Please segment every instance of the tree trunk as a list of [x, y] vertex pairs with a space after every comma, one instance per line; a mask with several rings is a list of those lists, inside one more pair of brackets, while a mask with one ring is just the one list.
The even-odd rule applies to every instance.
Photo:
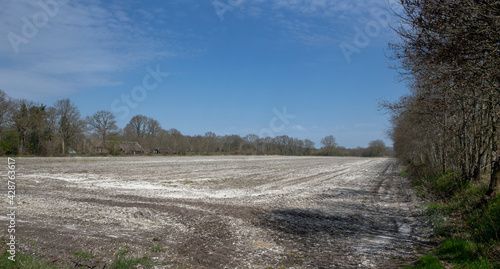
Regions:
[[492, 134], [491, 138], [492, 144], [492, 153], [491, 151], [492, 157], [492, 167], [491, 171], [490, 184], [486, 195], [493, 197], [499, 193], [500, 187], [500, 155], [497, 148], [498, 144], [497, 137], [497, 133], [496, 118], [492, 117]]
[[497, 158], [493, 165], [492, 174], [491, 173], [490, 184], [488, 190], [486, 194], [491, 197], [493, 197], [499, 193], [500, 193], [500, 157], [498, 158]]
[[64, 157], [65, 153], [65, 143], [64, 139], [60, 139], [62, 140], [62, 154]]
[[25, 136], [26, 136], [24, 132], [21, 132], [21, 138], [20, 136], [19, 140], [18, 155], [22, 155], [24, 154], [25, 140]]

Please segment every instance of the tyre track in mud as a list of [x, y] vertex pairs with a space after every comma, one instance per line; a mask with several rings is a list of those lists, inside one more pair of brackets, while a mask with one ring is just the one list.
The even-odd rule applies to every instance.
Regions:
[[[19, 236], [25, 239], [19, 243], [23, 250], [65, 267], [81, 265], [91, 268], [102, 268], [114, 258], [119, 251], [128, 248], [130, 256], [146, 256], [161, 263], [158, 268], [396, 268], [415, 257], [420, 247], [428, 244], [424, 238], [416, 236], [427, 231], [415, 198], [407, 182], [398, 175], [393, 159], [262, 157], [243, 158], [166, 158], [86, 159], [73, 161], [65, 159], [29, 159], [25, 165], [31, 168], [25, 175], [25, 184], [19, 188], [23, 192], [21, 210], [22, 227]], [[72, 254], [79, 251], [96, 254], [93, 259], [82, 259]], [[135, 171], [122, 168], [125, 162], [129, 168], [136, 162], [144, 166]], [[230, 180], [195, 181], [207, 177], [214, 179], [225, 178]], [[153, 246], [161, 246], [162, 252], [151, 252]], [[186, 176], [194, 178], [192, 183], [184, 183]], [[140, 188], [144, 182], [148, 188]]]
[[[319, 192], [303, 199], [291, 198], [294, 202], [287, 201], [287, 205], [294, 204], [294, 208], [273, 209], [271, 217], [267, 217], [267, 224], [279, 232], [278, 238], [282, 239], [284, 245], [290, 245], [302, 251], [295, 254], [301, 262], [299, 267], [322, 268], [393, 268], [404, 265], [407, 260], [416, 257], [419, 246], [426, 246], [430, 243], [415, 235], [428, 232], [422, 221], [422, 214], [417, 205], [415, 198], [405, 192], [404, 187], [409, 188], [407, 182], [403, 188], [403, 179], [399, 177], [393, 159], [385, 162], [372, 161], [352, 167], [339, 174], [339, 178], [348, 178], [353, 180], [344, 180], [334, 188], [323, 189]], [[352, 183], [355, 179], [360, 181], [358, 186]], [[372, 171], [371, 175], [366, 172]]]
[[411, 191], [407, 193], [406, 188], [410, 189], [410, 185], [400, 177], [394, 162], [388, 162], [382, 171], [369, 185], [370, 195], [367, 200], [370, 205], [369, 210], [365, 210], [362, 215], [363, 223], [360, 234], [364, 234], [355, 245], [356, 253], [359, 253], [364, 258], [363, 265], [368, 265], [372, 267], [390, 267], [394, 266], [394, 260], [403, 260], [413, 256], [418, 248], [429, 244], [429, 241], [423, 240], [418, 235], [430, 232], [423, 226], [423, 212], [419, 207], [415, 196]]

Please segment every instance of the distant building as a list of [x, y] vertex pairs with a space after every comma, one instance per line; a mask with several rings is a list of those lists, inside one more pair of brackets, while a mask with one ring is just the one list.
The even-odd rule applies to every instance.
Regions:
[[[139, 143], [135, 142], [127, 141], [122, 141], [119, 146], [119, 150], [120, 154], [127, 154], [125, 155], [131, 154], [135, 155], [136, 154], [143, 154], [146, 152], [145, 151]], [[94, 152], [100, 154], [109, 154], [110, 150], [106, 147], [105, 148], [102, 142], [101, 142], [94, 147]], [[110, 143], [111, 142], [107, 142], [108, 147]]]
[[125, 154], [144, 154], [145, 152], [145, 151], [140, 145], [138, 142], [133, 142], [125, 141], [120, 144], [120, 153]]
[[155, 154], [159, 154], [174, 155], [178, 154], [178, 152], [174, 150], [172, 150], [168, 148], [156, 148], [151, 151]]

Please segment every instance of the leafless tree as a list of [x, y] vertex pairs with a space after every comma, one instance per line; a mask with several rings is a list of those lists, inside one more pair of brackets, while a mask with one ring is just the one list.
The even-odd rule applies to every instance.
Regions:
[[368, 155], [371, 157], [379, 157], [385, 155], [386, 151], [386, 147], [385, 143], [381, 140], [376, 140], [369, 142], [369, 146], [367, 149]]
[[84, 131], [85, 127], [85, 122], [81, 118], [79, 110], [69, 99], [63, 99], [55, 102], [54, 107], [54, 116], [56, 133], [61, 139], [62, 154], [66, 154], [66, 145], [68, 145], [71, 140], [80, 135]]
[[143, 115], [136, 115], [131, 119], [124, 129], [125, 133], [125, 135], [133, 139], [130, 140], [132, 140], [141, 143], [144, 138], [145, 138], [147, 131], [147, 127], [148, 117], [147, 117]]
[[97, 112], [91, 116], [87, 116], [87, 120], [86, 120], [90, 130], [92, 130], [96, 132], [102, 140], [103, 146], [106, 147], [106, 140], [109, 134], [110, 134], [114, 131], [118, 130], [116, 123], [115, 116], [111, 112], [102, 110]]
[[424, 164], [433, 168], [439, 167], [444, 171], [449, 168], [462, 170], [463, 180], [478, 180], [483, 170], [490, 169], [491, 176], [488, 194], [492, 195], [500, 192], [500, 155], [498, 151], [498, 137], [500, 110], [499, 70], [500, 62], [500, 52], [498, 48], [500, 41], [500, 2], [491, 0], [479, 1], [460, 0], [456, 1], [438, 1], [400, 0], [404, 14], [400, 14], [401, 24], [396, 30], [400, 38], [400, 42], [390, 44], [393, 54], [392, 58], [398, 62], [396, 66], [402, 78], [407, 80], [412, 92], [394, 104], [383, 104], [393, 113], [392, 122], [394, 127], [391, 133], [397, 155], [417, 164]]
[[7, 96], [7, 94], [1, 90], [0, 91], [0, 139], [1, 137], [2, 131], [5, 126], [6, 128], [6, 124], [9, 119], [9, 115], [12, 111], [13, 103], [9, 96]]
[[337, 145], [337, 144], [333, 135], [331, 135], [324, 137], [321, 141], [322, 146], [323, 144], [323, 149], [325, 150], [327, 155], [331, 155], [332, 154], [334, 149]]

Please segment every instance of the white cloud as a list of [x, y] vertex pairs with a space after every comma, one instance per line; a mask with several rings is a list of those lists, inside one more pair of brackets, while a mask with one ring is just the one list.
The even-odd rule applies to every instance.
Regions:
[[73, 92], [76, 87], [77, 86], [69, 82], [44, 76], [36, 73], [16, 70], [0, 69], [0, 89], [4, 90], [9, 96], [14, 98], [41, 99], [47, 96], [47, 92], [55, 95], [60, 95]]
[[[344, 15], [360, 15], [365, 13], [374, 8], [388, 8], [388, 2], [385, 0], [376, 1], [368, 0], [256, 0], [252, 1], [246, 1], [237, 7], [248, 11], [252, 10], [248, 7], [258, 7], [261, 9], [265, 9], [274, 13], [284, 11], [288, 11], [298, 15], [303, 15], [311, 17], [333, 17], [337, 18]], [[393, 6], [396, 0], [390, 0], [389, 3]]]
[[[235, 8], [232, 12], [240, 12], [248, 16], [270, 20], [270, 24], [269, 29], [273, 29], [276, 42], [286, 43], [293, 42], [316, 46], [324, 46], [337, 47], [340, 41], [351, 40], [355, 34], [352, 26], [357, 23], [359, 27], [363, 27], [368, 22], [373, 20], [371, 13], [375, 10], [390, 10], [389, 6], [393, 7], [397, 7], [396, 0], [382, 0], [378, 1], [366, 0], [255, 0], [253, 1], [245, 1]], [[391, 31], [387, 26], [384, 30]]]
[[306, 131], [306, 130], [303, 126], [299, 125], [296, 125], [292, 126], [292, 129], [296, 131]]
[[109, 10], [96, 1], [77, 1], [65, 2], [61, 0], [42, 0], [45, 5], [40, 5], [38, 1], [24, 0], [13, 1], [7, 0], [0, 0], [2, 7], [0, 25], [0, 61], [6, 64], [0, 65], [0, 87], [10, 95], [30, 99], [42, 96], [54, 96], [67, 94], [89, 87], [117, 85], [116, 74], [143, 65], [159, 57], [172, 55], [172, 52], [163, 50], [163, 41], [154, 38], [155, 35], [132, 22], [126, 10]]

